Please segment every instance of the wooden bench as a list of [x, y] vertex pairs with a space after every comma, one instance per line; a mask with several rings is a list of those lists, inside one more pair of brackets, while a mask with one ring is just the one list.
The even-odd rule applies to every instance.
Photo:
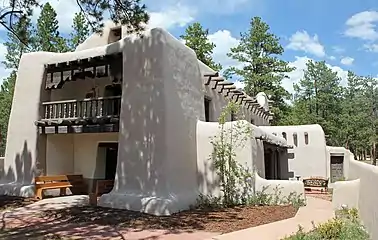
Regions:
[[97, 202], [98, 198], [99, 197], [104, 194], [108, 193], [113, 189], [114, 185], [114, 180], [98, 180], [97, 179], [96, 184], [95, 192], [89, 194], [89, 200], [91, 205], [93, 206], [97, 206]]
[[65, 195], [66, 195], [66, 189], [68, 188], [72, 189], [72, 193], [75, 194], [79, 193], [83, 193], [84, 191], [85, 184], [84, 183], [83, 176], [81, 175], [57, 175], [53, 176], [41, 176], [35, 177], [34, 181], [35, 187], [35, 197], [38, 199], [43, 199], [43, 190], [54, 189], [60, 189], [60, 196]]
[[327, 192], [328, 190], [328, 184], [329, 180], [328, 178], [320, 177], [307, 177], [309, 178], [304, 178], [303, 181], [305, 189], [306, 190], [311, 191], [313, 187], [314, 188], [319, 189], [320, 187], [321, 192]]

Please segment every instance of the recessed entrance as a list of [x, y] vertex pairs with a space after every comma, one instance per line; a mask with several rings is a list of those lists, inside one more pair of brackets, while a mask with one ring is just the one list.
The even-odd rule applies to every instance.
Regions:
[[280, 169], [280, 162], [279, 151], [273, 146], [269, 144], [264, 142], [264, 155], [265, 175], [265, 179], [279, 179], [281, 178]]
[[99, 147], [105, 154], [105, 170], [104, 168], [105, 173], [104, 176], [105, 176], [104, 180], [114, 180], [116, 172], [117, 166], [118, 147], [118, 143], [99, 143]]
[[342, 180], [344, 175], [343, 170], [344, 155], [331, 155], [330, 159], [331, 169], [331, 183]]

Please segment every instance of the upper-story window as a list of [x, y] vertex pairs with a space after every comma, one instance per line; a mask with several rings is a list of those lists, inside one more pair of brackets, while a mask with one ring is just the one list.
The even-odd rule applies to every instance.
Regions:
[[297, 147], [298, 145], [298, 138], [297, 133], [293, 133], [293, 141], [295, 146]]
[[309, 136], [307, 132], [305, 132], [304, 135], [305, 140], [305, 144], [308, 145], [309, 143]]

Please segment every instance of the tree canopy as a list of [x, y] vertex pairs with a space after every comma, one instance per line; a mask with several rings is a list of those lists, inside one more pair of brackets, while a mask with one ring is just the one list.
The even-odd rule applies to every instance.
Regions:
[[270, 28], [268, 24], [263, 21], [260, 17], [253, 17], [250, 22], [250, 26], [249, 30], [241, 34], [240, 43], [235, 47], [230, 49], [228, 56], [239, 62], [242, 67], [231, 67], [226, 70], [226, 76], [231, 78], [235, 76], [245, 83], [245, 91], [251, 96], [255, 96], [260, 92], [264, 92], [274, 101], [272, 110], [275, 115], [275, 122], [278, 122], [283, 116], [287, 109], [285, 101], [290, 98], [290, 94], [283, 88], [281, 84], [287, 73], [295, 70], [285, 61], [278, 58], [283, 54], [284, 49], [279, 42], [279, 38], [270, 32]]
[[208, 37], [209, 33], [209, 29], [204, 29], [200, 23], [196, 22], [186, 28], [185, 33], [186, 34], [179, 36], [184, 40], [186, 45], [195, 51], [197, 58], [211, 68], [216, 71], [220, 71], [222, 67], [219, 63], [215, 63], [212, 57], [213, 51], [216, 46], [215, 44], [209, 41]]
[[[130, 26], [130, 32], [139, 32], [145, 29], [146, 24], [149, 19], [145, 4], [141, 4], [141, 0], [75, 0], [80, 10], [87, 22], [92, 32], [100, 32], [104, 24], [104, 16], [109, 16], [110, 19], [116, 23]], [[41, 5], [39, 0], [11, 0], [3, 2], [3, 6], [0, 6], [0, 23], [3, 27], [22, 41], [22, 37], [16, 29], [15, 26], [21, 18], [29, 18], [32, 14], [34, 8], [42, 6]]]

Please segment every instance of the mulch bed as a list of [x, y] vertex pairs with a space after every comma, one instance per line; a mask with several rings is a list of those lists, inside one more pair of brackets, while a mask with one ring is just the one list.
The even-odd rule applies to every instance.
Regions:
[[291, 206], [269, 206], [247, 207], [238, 207], [215, 210], [189, 210], [174, 214], [170, 216], [154, 216], [138, 212], [123, 210], [106, 208], [85, 206], [86, 207], [75, 207], [61, 210], [43, 211], [43, 217], [51, 217], [61, 220], [70, 222], [117, 226], [117, 228], [152, 229], [180, 230], [187, 231], [194, 231], [198, 230], [212, 232], [226, 233], [290, 218], [295, 216], [297, 209]]
[[0, 211], [8, 210], [25, 206], [33, 203], [37, 201], [33, 198], [26, 198], [14, 196], [6, 196], [2, 195], [1, 197], [0, 195]]

